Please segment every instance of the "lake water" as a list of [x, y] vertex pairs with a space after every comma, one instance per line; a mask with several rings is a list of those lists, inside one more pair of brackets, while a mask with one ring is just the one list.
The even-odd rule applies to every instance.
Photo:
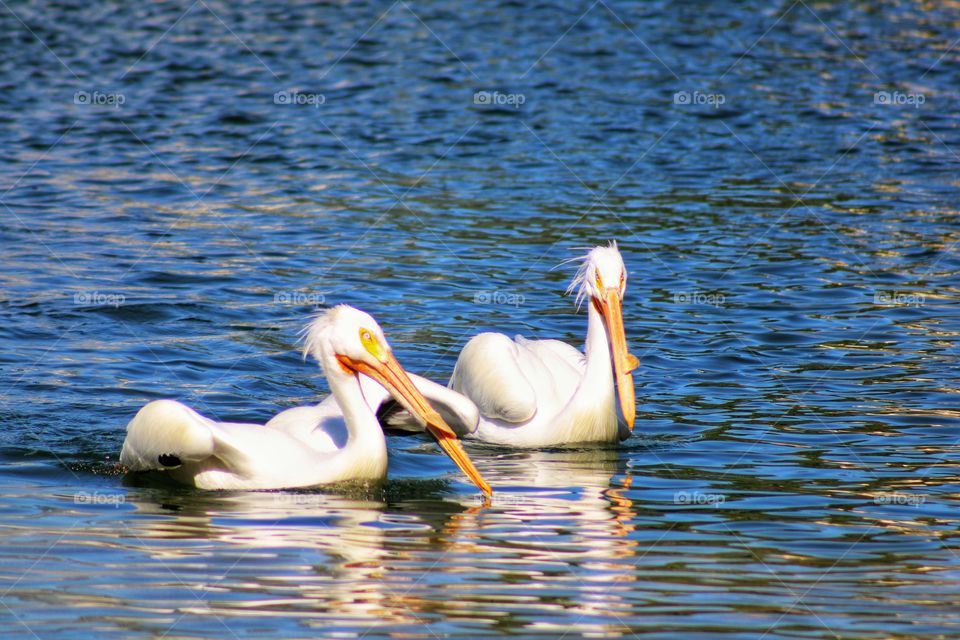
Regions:
[[[0, 368], [0, 628], [11, 637], [147, 638], [524, 636], [798, 638], [954, 637], [960, 634], [960, 397], [958, 393], [958, 73], [960, 12], [949, 3], [701, 2], [487, 3], [297, 3], [281, 8], [200, 0], [192, 4], [11, 4], [0, 11]], [[147, 400], [172, 396], [220, 420], [265, 421], [283, 408], [315, 402], [328, 391], [316, 364], [299, 358], [297, 334], [315, 308], [346, 301], [376, 315], [407, 369], [445, 381], [467, 337], [491, 329], [582, 344], [587, 317], [562, 293], [574, 270], [564, 261], [607, 239], [618, 239], [630, 276], [624, 309], [630, 349], [639, 356], [637, 428], [622, 446], [515, 452], [471, 444], [469, 451], [498, 494], [489, 506], [426, 437], [390, 437], [390, 479], [381, 487], [305, 492], [215, 493], [123, 478], [116, 465], [126, 423]]]

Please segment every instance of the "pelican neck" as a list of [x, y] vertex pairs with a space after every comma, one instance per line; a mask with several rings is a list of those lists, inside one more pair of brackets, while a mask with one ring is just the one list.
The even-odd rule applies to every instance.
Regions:
[[[385, 451], [385, 442], [381, 428], [374, 412], [364, 396], [359, 378], [360, 374], [347, 374], [336, 369], [332, 372], [327, 371], [327, 378], [332, 392], [343, 415], [348, 434], [347, 442], [344, 448], [351, 448], [355, 447], [370, 448], [377, 446]], [[334, 363], [338, 368], [340, 363]]]
[[591, 400], [595, 401], [607, 397], [613, 390], [613, 373], [607, 329], [602, 316], [591, 299], [588, 306], [588, 323], [585, 350], [586, 367], [583, 379], [577, 392], [577, 396], [590, 393]]

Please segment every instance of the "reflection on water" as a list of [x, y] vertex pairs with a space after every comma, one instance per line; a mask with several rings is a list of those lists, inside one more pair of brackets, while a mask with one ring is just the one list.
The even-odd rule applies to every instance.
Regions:
[[137, 512], [148, 517], [137, 520], [139, 526], [127, 532], [149, 557], [189, 580], [194, 567], [208, 567], [201, 559], [210, 557], [210, 550], [226, 548], [239, 569], [210, 584], [206, 575], [199, 576], [205, 590], [213, 588], [214, 594], [204, 595], [193, 605], [182, 609], [188, 615], [221, 617], [265, 615], [287, 615], [302, 622], [308, 620], [377, 621], [412, 625], [414, 618], [391, 604], [391, 594], [380, 581], [390, 552], [385, 533], [421, 530], [429, 526], [411, 519], [392, 518], [384, 513], [385, 503], [371, 500], [353, 500], [320, 493], [242, 493], [201, 501], [192, 499], [157, 502], [145, 495], [131, 501]]
[[[243, 0], [223, 5], [211, 0], [193, 4], [9, 4], [0, 14], [0, 379], [0, 626], [28, 637], [357, 637], [537, 635], [789, 638], [958, 636], [958, 501], [958, 246], [957, 7], [950, 3], [540, 3], [287, 3], [281, 11]], [[430, 439], [390, 437], [389, 482], [313, 493], [210, 493], [122, 480], [115, 465], [127, 420], [149, 399], [174, 397], [219, 420], [264, 422], [284, 408], [316, 402], [327, 390], [318, 369], [298, 358], [296, 334], [316, 307], [344, 301], [374, 313], [410, 370], [446, 380], [467, 337], [486, 329], [582, 343], [586, 318], [562, 292], [573, 273], [560, 262], [616, 237], [630, 272], [623, 314], [632, 352], [639, 356], [637, 430], [621, 448], [519, 452], [469, 445], [497, 497], [485, 505]], [[277, 91], [324, 95], [323, 105], [277, 104]], [[124, 96], [122, 106], [75, 103], [77, 91]], [[483, 91], [524, 97], [523, 105], [475, 103]]]
[[[431, 636], [428, 625], [451, 619], [479, 629], [601, 632], [626, 631], [625, 624], [598, 621], [629, 615], [630, 584], [637, 580], [633, 566], [639, 542], [632, 539], [633, 502], [610, 481], [625, 465], [617, 449], [495, 453], [489, 466], [501, 469], [504, 490], [492, 500], [460, 504], [422, 493], [414, 500], [394, 500], [384, 495], [351, 498], [329, 493], [288, 492], [201, 493], [170, 489], [133, 488], [90, 493], [99, 498], [67, 507], [68, 496], [42, 492], [35, 497], [56, 507], [55, 528], [65, 519], [83, 523], [83, 541], [76, 545], [65, 540], [35, 562], [41, 567], [71, 561], [74, 569], [59, 576], [58, 602], [89, 609], [106, 629], [184, 634], [203, 625], [203, 618], [218, 619], [231, 629], [257, 616], [289, 618], [291, 628], [358, 629], [388, 625], [418, 636]], [[8, 594], [29, 609], [54, 597], [32, 586], [45, 572], [35, 567]], [[11, 517], [7, 543], [17, 536], [42, 534], [34, 513]], [[76, 613], [70, 608], [44, 614], [46, 624], [68, 623]], [[113, 558], [108, 564], [95, 562], [97, 556]], [[515, 593], [518, 584], [526, 588], [523, 597]], [[620, 484], [629, 486], [629, 473]]]
[[779, 478], [733, 474], [708, 482], [681, 463], [697, 442], [587, 450], [513, 451], [478, 446], [473, 452], [483, 473], [499, 478], [499, 491], [492, 501], [455, 499], [426, 485], [411, 493], [403, 487], [340, 493], [286, 492], [207, 493], [174, 488], [122, 487], [104, 481], [78, 494], [75, 483], [60, 485], [46, 477], [8, 496], [1, 541], [5, 602], [44, 631], [71, 627], [79, 615], [105, 632], [163, 634], [180, 637], [254, 632], [266, 618], [274, 630], [361, 633], [381, 630], [427, 638], [451, 626], [476, 632], [628, 636], [642, 628], [682, 634], [720, 620], [758, 634], [782, 624], [797, 631], [823, 629], [809, 619], [829, 614], [834, 625], [873, 618], [878, 604], [895, 609], [897, 620], [866, 624], [861, 631], [910, 633], [920, 610], [930, 625], [950, 624], [957, 562], [945, 532], [958, 524], [950, 507], [917, 499], [916, 486], [881, 493], [826, 487], [814, 492], [785, 473]]

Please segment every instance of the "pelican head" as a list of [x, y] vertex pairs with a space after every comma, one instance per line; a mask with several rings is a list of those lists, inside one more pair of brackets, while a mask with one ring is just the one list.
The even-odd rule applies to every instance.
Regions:
[[576, 291], [578, 305], [587, 299], [604, 320], [611, 358], [613, 362], [621, 412], [628, 427], [633, 428], [636, 409], [632, 372], [639, 364], [638, 359], [628, 352], [622, 313], [622, 303], [626, 287], [627, 275], [622, 257], [614, 240], [609, 246], [599, 246], [592, 249], [584, 258], [567, 292]]
[[311, 354], [321, 363], [332, 385], [334, 376], [348, 377], [364, 374], [383, 386], [395, 400], [430, 431], [444, 450], [460, 468], [485, 494], [489, 495], [493, 492], [475, 467], [452, 430], [428, 402], [393, 355], [392, 350], [379, 324], [367, 313], [346, 305], [338, 305], [318, 316], [305, 330], [304, 355]]

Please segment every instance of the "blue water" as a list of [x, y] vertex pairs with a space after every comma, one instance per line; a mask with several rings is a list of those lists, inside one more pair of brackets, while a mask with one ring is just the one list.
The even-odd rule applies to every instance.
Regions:
[[[632, 636], [703, 638], [910, 638], [960, 635], [958, 311], [958, 10], [946, 3], [620, 3], [296, 3], [282, 8], [201, 0], [193, 4], [8, 4], [0, 11], [0, 626], [10, 637], [233, 638], [253, 634], [294, 637]], [[312, 492], [214, 493], [125, 479], [116, 465], [126, 423], [148, 400], [173, 396], [220, 420], [265, 421], [283, 408], [315, 402], [328, 391], [317, 366], [299, 357], [296, 334], [316, 308], [346, 301], [376, 315], [406, 368], [445, 381], [465, 340], [482, 329], [583, 342], [586, 318], [562, 292], [574, 272], [564, 261], [607, 239], [618, 239], [630, 274], [624, 309], [630, 349], [640, 357], [637, 429], [621, 447], [519, 452], [471, 445], [469, 451], [498, 494], [488, 506], [427, 437], [390, 437], [390, 479], [380, 488]]]

